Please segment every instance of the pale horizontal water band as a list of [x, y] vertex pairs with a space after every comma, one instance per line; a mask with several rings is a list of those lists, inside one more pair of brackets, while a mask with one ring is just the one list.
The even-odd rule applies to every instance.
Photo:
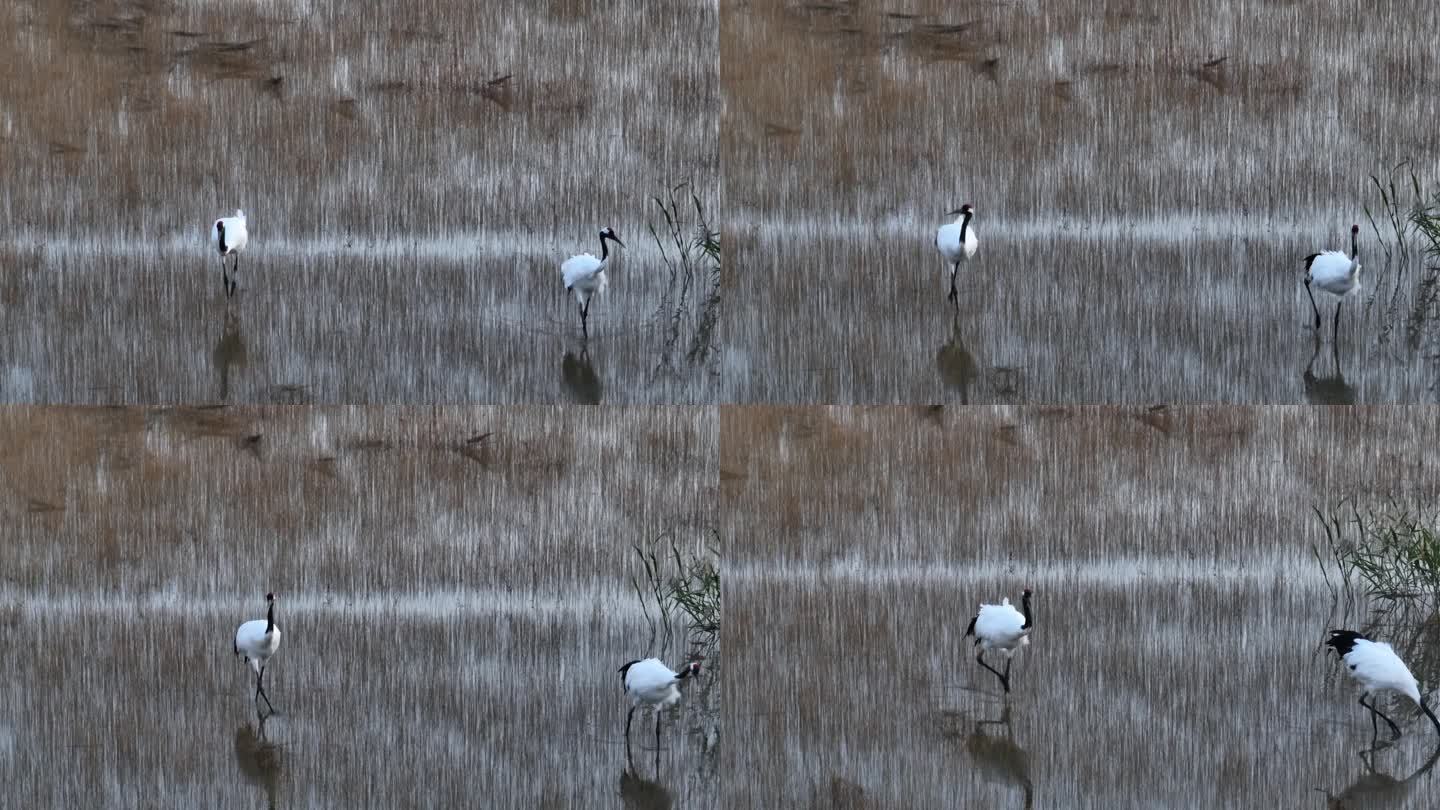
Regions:
[[1013, 580], [1038, 587], [1048, 582], [1112, 586], [1214, 582], [1242, 585], [1262, 585], [1282, 581], [1288, 586], [1325, 590], [1325, 579], [1310, 552], [1287, 549], [1283, 555], [1239, 560], [1233, 563], [1202, 562], [1186, 557], [1177, 557], [1061, 562], [1040, 566], [1009, 560], [997, 560], [968, 564], [913, 562], [874, 562], [859, 556], [820, 563], [809, 563], [785, 560], [726, 561], [722, 573], [731, 584], [737, 581], [840, 582], [865, 586], [914, 585], [921, 584], [955, 587], [974, 580], [995, 581]]
[[[314, 615], [385, 615], [411, 619], [447, 619], [459, 616], [496, 616], [584, 618], [596, 613], [627, 618], [644, 618], [631, 584], [618, 582], [560, 594], [553, 592], [528, 592], [520, 589], [444, 590], [423, 593], [397, 592], [368, 593], [361, 595], [342, 593], [311, 593], [279, 594], [281, 607], [287, 612]], [[57, 592], [27, 591], [10, 586], [0, 591], [0, 609], [14, 606], [26, 613], [52, 613], [82, 615], [110, 614], [131, 617], [152, 613], [171, 614], [180, 613], [210, 616], [249, 615], [262, 600], [250, 594], [193, 596], [173, 591], [134, 593], [103, 590]]]

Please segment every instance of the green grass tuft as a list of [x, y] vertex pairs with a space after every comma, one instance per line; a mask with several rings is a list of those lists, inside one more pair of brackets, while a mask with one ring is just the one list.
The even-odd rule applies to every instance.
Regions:
[[651, 629], [651, 646], [658, 642], [661, 649], [666, 648], [675, 635], [676, 625], [683, 625], [681, 629], [691, 653], [709, 657], [719, 637], [721, 622], [721, 594], [717, 551], [712, 547], [682, 551], [673, 535], [668, 533], [654, 540], [648, 546], [632, 545], [643, 567], [643, 573], [632, 578], [632, 583]]

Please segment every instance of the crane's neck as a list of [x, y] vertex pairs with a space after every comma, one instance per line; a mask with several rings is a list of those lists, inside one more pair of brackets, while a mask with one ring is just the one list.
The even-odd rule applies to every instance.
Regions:
[[1422, 697], [1418, 702], [1422, 710], [1428, 717], [1434, 725], [1438, 733], [1440, 733], [1440, 721], [1432, 711], [1429, 706], [1427, 701]]
[[274, 602], [271, 600], [267, 614], [267, 626], [265, 631], [267, 635], [273, 632], [274, 626]]
[[602, 235], [600, 239], [602, 252], [601, 259], [603, 264], [608, 258], [608, 248], [607, 239]]
[[1025, 618], [1025, 622], [1022, 626], [1023, 631], [1032, 628], [1034, 618], [1031, 603], [1031, 596], [1028, 592], [1022, 595], [1022, 614]]
[[963, 247], [967, 234], [969, 222], [974, 212], [967, 212], [960, 218], [960, 232], [959, 241]]
[[1357, 244], [1358, 234], [1356, 230], [1352, 230], [1351, 234], [1352, 240], [1352, 247], [1351, 256], [1352, 262], [1358, 259], [1358, 242]]

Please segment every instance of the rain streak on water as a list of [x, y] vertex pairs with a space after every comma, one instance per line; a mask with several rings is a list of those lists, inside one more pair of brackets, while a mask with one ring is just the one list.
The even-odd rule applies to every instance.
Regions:
[[[637, 715], [633, 765], [627, 764], [623, 734], [627, 704], [616, 669], [636, 657], [684, 658], [684, 644], [648, 645], [649, 629], [630, 581], [639, 568], [629, 545], [670, 531], [684, 547], [710, 542], [718, 421], [703, 410], [509, 408], [318, 408], [141, 410], [5, 409], [0, 414], [6, 540], [0, 548], [0, 627], [13, 654], [0, 694], [0, 775], [10, 807], [256, 807], [473, 806], [477, 796], [498, 807], [714, 807], [722, 663], [717, 653], [664, 721], [662, 751], [654, 751], [650, 715]], [[267, 667], [264, 689], [278, 713], [259, 724], [252, 701], [253, 678], [231, 647], [239, 623], [265, 616], [264, 595], [274, 591], [283, 640]]]
[[[703, 403], [715, 400], [717, 335], [703, 327], [704, 300], [716, 278], [708, 273], [672, 274], [649, 230], [665, 231], [654, 197], [687, 180], [718, 230], [718, 10], [714, 2], [675, 2], [658, 16], [648, 3], [611, 3], [602, 15], [581, 1], [469, 3], [426, 0], [407, 4], [279, 3], [104, 4], [75, 10], [62, 3], [17, 4], [0, 12], [0, 40], [9, 56], [0, 71], [5, 237], [0, 242], [0, 401], [31, 403], [235, 402]], [[626, 245], [607, 273], [611, 286], [591, 307], [589, 351], [583, 350], [577, 303], [563, 288], [558, 265], [573, 253], [599, 253], [599, 230], [612, 226]], [[214, 218], [244, 209], [251, 238], [239, 261], [239, 292], [227, 301], [208, 233]]]
[[[733, 806], [822, 808], [943, 807], [1322, 807], [1324, 793], [1352, 807], [1428, 807], [1432, 805], [1435, 731], [1411, 703], [1386, 697], [1381, 703], [1405, 731], [1398, 745], [1369, 757], [1370, 720], [1332, 657], [1320, 650], [1327, 628], [1365, 625], [1368, 608], [1347, 611], [1332, 599], [1310, 547], [1325, 540], [1312, 508], [1329, 509], [1344, 494], [1363, 503], [1390, 496], [1432, 505], [1440, 498], [1433, 441], [1440, 414], [1403, 408], [969, 408], [785, 409], [756, 407], [722, 414], [722, 506], [736, 538], [727, 567], [729, 650], [764, 665], [738, 668], [729, 689], [748, 698], [727, 710], [726, 733], [751, 744], [731, 749], [725, 771], [748, 774], [734, 785]], [[1015, 601], [1026, 586], [1034, 588], [1032, 643], [1015, 655], [1008, 709], [997, 680], [977, 664], [965, 628], [980, 602]], [[1400, 652], [1416, 666], [1429, 640]], [[1420, 668], [1421, 683], [1440, 683], [1440, 670]]]
[[[744, 3], [727, 12], [720, 40], [726, 104], [721, 124], [728, 240], [737, 249], [734, 306], [726, 309], [723, 401], [741, 403], [1132, 403], [1214, 401], [1240, 403], [1434, 402], [1440, 339], [1434, 314], [1436, 271], [1416, 257], [1389, 260], [1364, 210], [1381, 213], [1370, 179], [1408, 158], [1431, 193], [1440, 181], [1440, 141], [1424, 122], [1440, 119], [1438, 25], [1428, 3], [1404, 2], [1376, 17], [1345, 6], [1274, 2], [1234, 4], [957, 3], [925, 0], [908, 4]], [[1345, 248], [1351, 223], [1361, 224], [1362, 295], [1344, 304], [1338, 344], [1331, 339], [1332, 299], [1321, 300], [1321, 345], [1301, 280], [1306, 254]], [[959, 271], [959, 308], [947, 303], [949, 269], [935, 248], [936, 231], [964, 202], [974, 204], [979, 253]]]

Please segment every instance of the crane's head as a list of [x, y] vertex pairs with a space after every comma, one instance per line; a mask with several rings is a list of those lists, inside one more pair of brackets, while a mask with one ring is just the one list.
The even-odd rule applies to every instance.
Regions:
[[275, 601], [275, 595], [272, 593], [267, 593], [266, 598], [267, 603]]
[[1351, 230], [1352, 234], [1358, 234], [1360, 229], [1358, 224], [1352, 224]]
[[614, 241], [624, 248], [624, 244], [611, 227], [605, 227], [600, 232], [600, 238], [603, 240], [608, 239]]
[[1028, 597], [1033, 595], [1033, 591], [1030, 587], [1025, 587], [1022, 592], [1022, 596]]
[[701, 664], [697, 661], [691, 661], [686, 668], [688, 676], [699, 676], [701, 669]]
[[960, 216], [973, 214], [973, 205], [966, 203], [959, 208], [948, 212], [946, 216]]

